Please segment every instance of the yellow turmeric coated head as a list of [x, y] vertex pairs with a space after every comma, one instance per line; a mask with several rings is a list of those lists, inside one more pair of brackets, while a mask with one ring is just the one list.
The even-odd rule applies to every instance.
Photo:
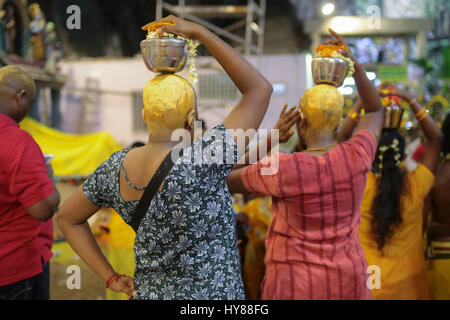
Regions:
[[337, 130], [340, 126], [343, 109], [344, 101], [343, 97], [336, 87], [325, 84], [320, 84], [308, 89], [301, 98], [300, 105], [306, 118], [307, 128], [315, 133], [323, 133], [325, 134], [332, 133]]
[[148, 127], [149, 131], [152, 135], [170, 135], [175, 129], [184, 128], [188, 116], [193, 114], [196, 110], [196, 95], [194, 89], [187, 80], [174, 74], [161, 74], [148, 81], [143, 91], [143, 107], [142, 115], [144, 120]]

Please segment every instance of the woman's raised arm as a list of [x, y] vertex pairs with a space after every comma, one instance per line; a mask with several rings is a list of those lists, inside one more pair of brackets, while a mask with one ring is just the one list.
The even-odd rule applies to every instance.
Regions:
[[241, 98], [237, 105], [222, 123], [229, 129], [258, 129], [267, 109], [273, 89], [271, 84], [265, 79], [263, 75], [252, 66], [245, 58], [223, 41], [205, 28], [197, 24], [183, 20], [173, 16], [169, 16], [154, 23], [168, 22], [173, 25], [162, 25], [156, 32], [161, 33], [166, 32], [181, 35], [201, 42], [205, 47], [218, 62], [242, 94]]

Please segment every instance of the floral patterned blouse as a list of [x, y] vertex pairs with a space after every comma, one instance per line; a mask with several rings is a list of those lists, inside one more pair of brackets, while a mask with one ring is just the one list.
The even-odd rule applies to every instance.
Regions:
[[[164, 181], [162, 190], [155, 195], [145, 216], [142, 220], [136, 235], [134, 247], [136, 265], [134, 278], [137, 295], [134, 299], [191, 299], [195, 300], [218, 299], [244, 299], [244, 296], [235, 228], [235, 216], [226, 183], [227, 178], [238, 158], [237, 146], [230, 132], [222, 125], [217, 125], [183, 151], [183, 156], [177, 160]], [[83, 184], [83, 192], [89, 200], [98, 206], [114, 208], [126, 222], [130, 222], [138, 201], [124, 201], [120, 194], [120, 170], [122, 162], [130, 148], [115, 153], [97, 168]]]

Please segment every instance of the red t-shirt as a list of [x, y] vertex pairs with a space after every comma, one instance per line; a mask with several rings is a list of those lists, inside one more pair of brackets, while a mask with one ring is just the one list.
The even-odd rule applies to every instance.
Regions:
[[45, 161], [38, 145], [28, 133], [20, 129], [18, 124], [7, 116], [0, 114], [0, 287], [32, 277], [42, 272], [41, 258], [48, 258], [44, 244], [49, 241], [39, 238], [39, 234], [48, 234], [48, 222], [43, 223], [31, 217], [26, 209], [54, 193], [53, 184], [47, 173]]

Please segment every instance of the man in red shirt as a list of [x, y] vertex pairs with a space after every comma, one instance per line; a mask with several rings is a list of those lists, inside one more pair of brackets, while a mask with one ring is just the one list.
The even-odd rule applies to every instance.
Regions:
[[59, 193], [55, 190], [51, 177], [52, 173], [51, 167], [46, 165], [43, 155], [38, 145], [28, 133], [20, 129], [18, 124], [26, 115], [29, 111], [34, 99], [36, 89], [35, 84], [26, 71], [16, 66], [8, 66], [0, 69], [0, 300], [5, 299], [9, 300], [14, 299], [24, 300], [29, 299], [48, 299], [48, 284], [45, 280], [44, 266], [48, 271], [48, 261], [52, 255], [48, 251], [49, 227], [51, 223], [51, 219], [59, 203]]

